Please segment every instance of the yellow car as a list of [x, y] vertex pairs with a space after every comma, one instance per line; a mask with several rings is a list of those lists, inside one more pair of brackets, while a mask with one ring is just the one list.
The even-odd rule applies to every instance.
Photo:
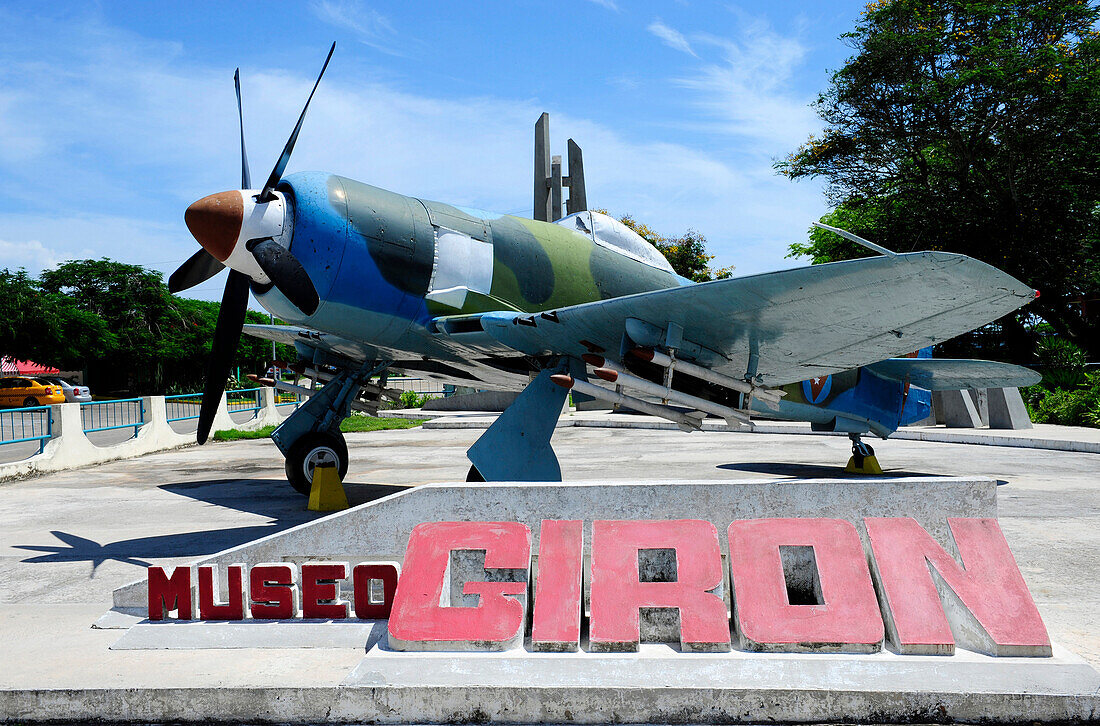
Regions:
[[11, 407], [25, 407], [58, 404], [65, 402], [65, 395], [61, 387], [44, 379], [22, 376], [0, 378], [0, 406]]

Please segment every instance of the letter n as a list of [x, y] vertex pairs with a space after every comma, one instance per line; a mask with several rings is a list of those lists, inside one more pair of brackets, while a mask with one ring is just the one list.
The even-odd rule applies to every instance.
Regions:
[[192, 620], [193, 608], [193, 595], [191, 587], [191, 568], [184, 566], [174, 568], [172, 576], [168, 578], [163, 567], [153, 566], [148, 568], [148, 619], [152, 621], [165, 619], [171, 610], [178, 610], [177, 619], [184, 620]]
[[912, 518], [865, 518], [873, 558], [872, 567], [878, 584], [886, 627], [898, 651], [905, 654], [953, 654], [955, 642], [968, 649], [999, 656], [1051, 656], [1049, 637], [1012, 554], [995, 518], [964, 518], [947, 520], [958, 561]]

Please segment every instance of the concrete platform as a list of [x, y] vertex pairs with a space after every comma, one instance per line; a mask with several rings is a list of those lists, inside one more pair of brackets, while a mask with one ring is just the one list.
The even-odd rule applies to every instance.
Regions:
[[[178, 565], [318, 518], [282, 480], [282, 460], [269, 440], [186, 449], [0, 485], [0, 638], [5, 645], [0, 664], [0, 718], [11, 723], [39, 718], [157, 721], [174, 712], [182, 720], [292, 721], [345, 720], [409, 721], [411, 691], [348, 681], [354, 673], [396, 673], [407, 667], [384, 651], [341, 647], [172, 650], [110, 650], [123, 633], [89, 627], [111, 604], [111, 591], [142, 575], [147, 564]], [[964, 477], [997, 479], [999, 519], [1053, 640], [1080, 654], [1092, 666], [1100, 665], [1100, 465], [1100, 456], [1088, 453], [891, 440], [874, 444], [888, 477]], [[865, 714], [864, 720], [1070, 721], [1097, 717], [1097, 686], [1064, 680], [1061, 695], [1045, 691], [1011, 701], [1012, 713], [996, 712], [976, 675], [958, 690], [933, 693], [931, 710], [900, 688], [887, 700], [829, 668], [849, 686], [829, 692], [802, 692], [775, 670], [776, 683], [754, 691], [726, 683], [705, 692], [707, 710], [684, 710], [677, 683], [655, 684], [648, 694], [620, 683], [607, 697], [658, 720], [823, 720], [823, 714]], [[788, 481], [837, 476], [849, 453], [845, 438], [771, 434], [696, 433], [567, 427], [555, 435], [566, 479], [644, 479], [668, 471], [693, 479], [735, 482], [766, 478]], [[415, 430], [349, 434], [352, 461], [347, 490], [352, 503], [362, 503], [421, 483], [463, 479], [468, 465], [463, 455], [478, 430]], [[599, 722], [608, 716], [583, 704], [576, 682], [564, 687], [527, 684], [496, 712], [481, 711], [479, 693], [466, 686], [439, 684], [436, 701], [450, 715], [471, 720], [523, 720], [516, 714], [539, 707], [546, 718]], [[412, 670], [438, 680], [451, 666], [421, 664]], [[1074, 671], [1073, 656], [1059, 664]], [[807, 656], [777, 658], [786, 664]]]

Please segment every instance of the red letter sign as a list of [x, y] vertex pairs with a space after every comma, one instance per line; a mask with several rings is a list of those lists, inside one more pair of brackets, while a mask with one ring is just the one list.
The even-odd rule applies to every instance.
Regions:
[[198, 585], [199, 617], [203, 620], [240, 620], [244, 618], [244, 587], [243, 580], [244, 564], [229, 565], [227, 570], [228, 602], [224, 604], [219, 604], [219, 586], [216, 565], [203, 565], [198, 567]]
[[[883, 624], [859, 535], [851, 522], [835, 519], [759, 519], [732, 522], [728, 528], [732, 594], [737, 627], [743, 647], [750, 650], [793, 652], [803, 651], [872, 652], [879, 650], [884, 633]], [[787, 584], [795, 574], [784, 569], [784, 551], [790, 554], [787, 564], [790, 570], [799, 570], [800, 584], [814, 602], [790, 604]]]
[[[441, 522], [416, 525], [411, 534], [388, 626], [391, 647], [397, 650], [501, 650], [522, 645], [526, 620], [526, 597], [530, 563], [530, 530], [526, 525], [512, 522]], [[487, 570], [505, 570], [496, 574]]]
[[698, 520], [670, 521], [593, 521], [590, 641], [593, 651], [635, 651], [642, 637], [641, 624], [647, 625], [647, 641], [665, 642], [679, 640], [683, 651], [724, 651], [729, 649], [731, 640], [723, 589], [722, 565], [716, 528], [709, 522]]
[[254, 566], [250, 572], [250, 596], [252, 617], [256, 619], [292, 619], [298, 614], [299, 604], [299, 595], [296, 583], [297, 567], [291, 563], [265, 563]]
[[190, 573], [190, 567], [175, 567], [171, 578], [167, 577], [163, 568], [158, 566], [148, 567], [148, 619], [152, 621], [165, 619], [170, 611], [178, 609], [177, 617], [181, 620], [191, 620], [193, 609]]
[[310, 619], [345, 619], [348, 614], [348, 603], [340, 598], [340, 588], [339, 581], [347, 578], [349, 567], [347, 563], [319, 562], [304, 563], [301, 568], [302, 608], [302, 617]]
[[865, 522], [873, 554], [873, 563], [884, 601], [883, 613], [897, 649], [904, 654], [953, 654], [956, 637], [965, 648], [1000, 656], [1050, 656], [1052, 652], [1047, 633], [1020, 572], [995, 519], [948, 519], [948, 523], [962, 566], [912, 518], [866, 518]]
[[576, 651], [579, 645], [581, 619], [583, 562], [583, 523], [579, 520], [561, 521], [544, 519], [541, 524], [537, 576], [532, 619], [532, 648], [537, 651]]
[[[353, 569], [353, 591], [355, 616], [360, 619], [389, 619], [399, 578], [400, 566], [393, 562], [368, 562], [356, 565]], [[371, 584], [374, 580], [382, 583], [382, 600], [371, 599]]]

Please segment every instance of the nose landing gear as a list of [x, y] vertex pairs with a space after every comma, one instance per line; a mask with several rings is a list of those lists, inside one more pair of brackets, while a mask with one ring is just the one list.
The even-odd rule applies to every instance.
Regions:
[[881, 475], [883, 471], [876, 458], [873, 448], [861, 440], [861, 435], [857, 433], [848, 433], [852, 443], [852, 456], [844, 470], [847, 473], [874, 475]]

